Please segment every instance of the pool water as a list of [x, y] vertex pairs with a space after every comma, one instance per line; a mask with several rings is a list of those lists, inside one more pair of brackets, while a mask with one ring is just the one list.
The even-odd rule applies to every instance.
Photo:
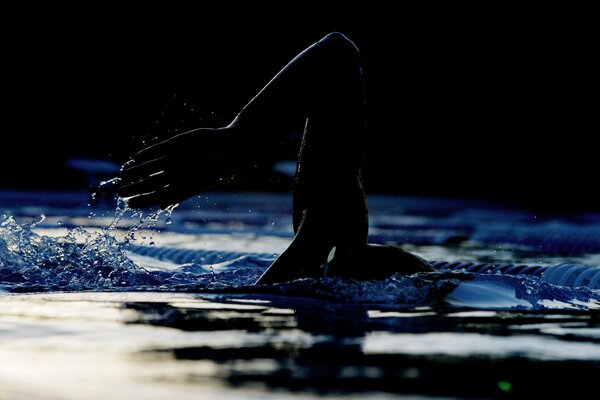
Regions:
[[[469, 200], [376, 196], [369, 198], [371, 242], [396, 243], [438, 265], [455, 266], [433, 273], [368, 282], [329, 278], [260, 286], [252, 284], [292, 238], [290, 197], [284, 194], [210, 193], [181, 204], [172, 214], [142, 215], [116, 210], [112, 200], [88, 198], [86, 193], [0, 193], [0, 263], [0, 399], [104, 399], [108, 396], [146, 399], [227, 398], [395, 398], [400, 396], [474, 398], [553, 394], [561, 388], [580, 393], [596, 393], [595, 377], [600, 373], [600, 293], [594, 280], [600, 265], [600, 215], [590, 213], [574, 215], [537, 215], [510, 205]], [[552, 277], [548, 272], [561, 265], [579, 275]]]

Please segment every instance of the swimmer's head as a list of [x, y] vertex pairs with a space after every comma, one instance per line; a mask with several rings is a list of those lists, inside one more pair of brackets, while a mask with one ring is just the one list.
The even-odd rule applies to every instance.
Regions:
[[359, 280], [380, 280], [385, 279], [397, 273], [404, 275], [410, 275], [421, 272], [430, 272], [434, 271], [433, 267], [428, 262], [413, 254], [405, 251], [398, 247], [383, 245], [374, 245], [351, 246], [337, 246], [333, 247], [328, 256], [327, 261], [321, 268], [322, 272], [325, 277], [340, 277]]

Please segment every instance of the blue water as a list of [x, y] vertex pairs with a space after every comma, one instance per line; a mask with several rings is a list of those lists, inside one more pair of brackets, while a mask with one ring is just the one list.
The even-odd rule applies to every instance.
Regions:
[[[304, 279], [282, 284], [257, 286], [253, 283], [292, 239], [290, 196], [283, 194], [210, 193], [180, 205], [172, 213], [140, 214], [116, 205], [113, 200], [80, 193], [1, 193], [0, 201], [0, 267], [0, 358], [13, 361], [0, 367], [0, 398], [101, 398], [118, 393], [153, 398], [190, 398], [222, 396], [233, 398], [394, 397], [398, 395], [489, 397], [547, 391], [530, 383], [525, 374], [584, 381], [600, 371], [600, 291], [596, 285], [600, 261], [600, 214], [538, 215], [511, 205], [469, 200], [374, 196], [370, 200], [370, 242], [398, 244], [432, 262], [445, 261], [456, 268], [440, 268], [438, 273], [396, 276], [380, 281], [361, 282], [336, 278]], [[82, 368], [92, 362], [98, 370]]]

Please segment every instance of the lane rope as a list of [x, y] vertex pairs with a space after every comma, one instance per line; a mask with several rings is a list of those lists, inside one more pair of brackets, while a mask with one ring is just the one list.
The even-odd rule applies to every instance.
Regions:
[[[594, 267], [571, 263], [562, 263], [550, 266], [519, 264], [502, 264], [436, 261], [429, 262], [439, 271], [461, 271], [473, 273], [498, 274], [506, 274], [516, 276], [524, 276], [537, 277], [546, 282], [562, 286], [575, 287], [587, 287], [591, 289], [600, 289], [600, 267]], [[273, 253], [260, 253], [233, 251], [186, 249], [152, 246], [129, 245], [127, 249], [133, 253], [179, 264], [197, 263], [203, 265], [217, 264], [245, 257], [260, 259], [264, 261], [275, 260], [277, 255]]]

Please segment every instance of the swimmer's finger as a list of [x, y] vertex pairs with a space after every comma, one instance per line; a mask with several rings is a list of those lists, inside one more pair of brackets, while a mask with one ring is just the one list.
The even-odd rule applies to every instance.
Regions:
[[130, 208], [138, 209], [159, 206], [163, 209], [171, 205], [178, 203], [183, 197], [180, 195], [178, 196], [176, 191], [172, 189], [172, 187], [167, 185], [153, 192], [144, 194], [128, 199], [127, 203]]
[[129, 184], [122, 186], [117, 190], [117, 194], [121, 197], [129, 197], [138, 195], [144, 193], [148, 193], [163, 188], [168, 182], [167, 175], [163, 172], [149, 176], [148, 178]]
[[163, 157], [167, 154], [170, 148], [170, 139], [150, 146], [139, 151], [134, 157], [135, 162], [136, 164], [141, 163], [155, 159]]
[[127, 199], [127, 206], [133, 209], [138, 209], [154, 207], [160, 205], [160, 195], [156, 192], [148, 193]]
[[153, 159], [140, 163], [132, 165], [128, 165], [124, 167], [121, 173], [121, 177], [125, 186], [128, 184], [147, 177], [150, 175], [163, 171], [167, 163], [167, 157], [160, 157], [162, 158]]

